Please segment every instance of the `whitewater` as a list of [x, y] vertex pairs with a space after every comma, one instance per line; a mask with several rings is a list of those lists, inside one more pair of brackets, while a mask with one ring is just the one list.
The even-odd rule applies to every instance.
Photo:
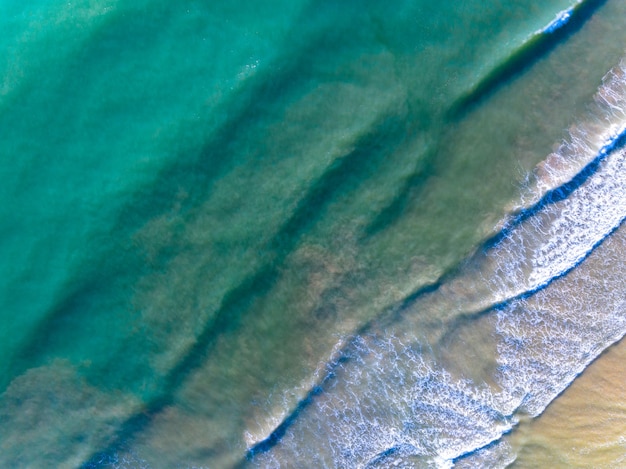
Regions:
[[[623, 24], [626, 4], [617, 0], [461, 1], [402, 0], [391, 9], [381, 1], [187, 2], [92, 0], [81, 2], [0, 0], [0, 171], [0, 351], [0, 467], [121, 468], [202, 467], [463, 468], [542, 467], [536, 437], [552, 458], [552, 443], [540, 435], [546, 417], [583, 422], [558, 429], [556, 439], [570, 449], [585, 424], [599, 435], [592, 444], [607, 462], [604, 426], [581, 418], [577, 407], [558, 406], [596, 368], [591, 391], [608, 394], [623, 382], [600, 355], [624, 336], [626, 217], [626, 65]], [[600, 402], [615, 413], [626, 401], [620, 396]], [[579, 451], [568, 460], [595, 466]]]
[[[626, 121], [626, 60], [607, 74], [589, 111], [554, 153], [537, 167], [534, 181], [514, 214], [502, 223], [502, 231], [489, 241], [453, 276], [410, 302], [397, 307], [384, 318], [350, 340], [326, 366], [324, 378], [272, 435], [250, 447], [248, 461], [255, 467], [289, 466], [288, 461], [312, 461], [318, 467], [506, 467], [516, 456], [502, 436], [513, 430], [521, 415], [537, 416], [605, 349], [626, 334], [626, 297], [622, 290], [626, 277], [622, 255], [624, 233], [618, 229], [626, 215], [626, 151], [623, 147]], [[467, 376], [459, 359], [438, 352], [463, 339], [464, 333], [489, 346], [484, 350], [471, 350], [471, 361], [490, 363], [482, 376]], [[576, 174], [564, 182], [564, 174]], [[495, 359], [488, 356], [495, 349]]]

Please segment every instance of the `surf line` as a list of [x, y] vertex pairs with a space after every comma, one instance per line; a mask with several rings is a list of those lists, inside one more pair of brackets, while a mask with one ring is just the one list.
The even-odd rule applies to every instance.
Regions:
[[581, 29], [582, 27], [607, 0], [578, 0], [572, 7], [559, 12], [553, 20], [545, 26], [531, 34], [528, 38], [503, 61], [493, 68], [473, 86], [459, 97], [452, 105], [449, 112], [450, 117], [457, 118], [463, 115], [506, 83], [517, 77], [544, 56]]
[[[591, 160], [570, 180], [543, 193], [537, 202], [519, 211], [503, 222], [499, 231], [493, 236], [486, 239], [455, 273], [439, 280], [439, 285], [446, 285], [447, 293], [436, 292], [434, 300], [450, 330], [444, 337], [455, 329], [455, 324], [484, 314], [513, 300], [530, 296], [576, 267], [620, 225], [626, 215], [626, 178], [622, 176], [626, 165], [626, 122], [617, 134], [608, 139]], [[418, 299], [409, 297], [396, 312], [396, 319], [413, 310]], [[574, 232], [567, 227], [574, 223], [578, 231]], [[468, 296], [454, 291], [465, 292], [469, 288], [472, 293]], [[578, 155], [578, 159], [589, 160], [587, 155]], [[464, 304], [462, 313], [455, 305]], [[444, 314], [448, 311], [455, 311], [454, 316]]]
[[[624, 85], [624, 61], [619, 66], [607, 74], [596, 96], [597, 112], [591, 113], [591, 119], [601, 117], [604, 122], [609, 118], [609, 126], [604, 126], [596, 132], [596, 129], [579, 127], [585, 140], [571, 134], [574, 144], [562, 146], [562, 153], [555, 155], [558, 159], [578, 171], [572, 178], [558, 178], [559, 185], [543, 186], [543, 196], [531, 206], [527, 207], [506, 223], [500, 233], [483, 244], [483, 251], [488, 251], [510, 237], [512, 233], [527, 221], [573, 195], [603, 167], [602, 162], [626, 143], [626, 124], [623, 119], [626, 106], [626, 95], [623, 91]], [[345, 337], [327, 362], [315, 374], [315, 378], [301, 399], [265, 437], [251, 441], [244, 458], [240, 463], [241, 467], [277, 446], [298, 420], [331, 385], [336, 378], [336, 371], [354, 355], [355, 343], [363, 336], [378, 328], [382, 320], [393, 323], [399, 321], [404, 312], [421, 298], [436, 291], [443, 283], [453, 279], [444, 274], [437, 282], [415, 292], [386, 310], [375, 320], [363, 326], [352, 335]], [[542, 286], [507, 296], [509, 300], [530, 295]], [[561, 276], [578, 264], [574, 263], [568, 269], [559, 271], [556, 275]], [[591, 251], [602, 240], [592, 243]], [[504, 303], [496, 302], [496, 306], [504, 306], [506, 299]], [[549, 182], [556, 182], [557, 178], [551, 178]], [[608, 102], [605, 97], [611, 98]], [[552, 169], [548, 163], [547, 168]], [[489, 309], [493, 309], [493, 303]]]
[[[626, 128], [609, 146], [614, 147], [608, 152], [602, 152], [572, 180], [563, 186], [549, 192], [535, 205], [523, 212], [493, 238], [487, 240], [470, 261], [470, 268], [478, 269], [481, 273], [484, 289], [491, 298], [486, 302], [482, 302], [477, 309], [469, 309], [453, 318], [452, 322], [461, 322], [469, 318], [479, 316], [495, 308], [501, 307], [514, 300], [531, 296], [578, 266], [609, 236], [622, 224], [626, 215], [626, 177], [620, 176], [626, 169]], [[461, 271], [451, 282], [463, 282], [465, 272]]]
[[[551, 210], [557, 213], [563, 209], [555, 205], [579, 198], [580, 202], [574, 202], [584, 207], [587, 202], [585, 195], [585, 187], [590, 184], [594, 186], [588, 192], [595, 188], [594, 184], [601, 184], [606, 175], [611, 173], [606, 160], [611, 158], [618, 163], [626, 158], [626, 153], [621, 149], [626, 143], [626, 123], [615, 134], [612, 128], [609, 132], [610, 137], [603, 139], [604, 143], [596, 152], [595, 157], [583, 167], [575, 177], [558, 187], [553, 188], [543, 195], [538, 202], [522, 211], [493, 239], [487, 241], [483, 246], [483, 251], [503, 250], [505, 265], [515, 250], [518, 241], [528, 234], [527, 229], [542, 229], [532, 223], [533, 219]], [[266, 438], [251, 444], [246, 453], [245, 460], [250, 461], [260, 454], [266, 453], [279, 443], [300, 416], [330, 385], [335, 378], [335, 370], [351, 358], [355, 340], [376, 327], [371, 323], [362, 328], [351, 338], [345, 341], [336, 354], [320, 372], [320, 377], [305, 396], [286, 417]], [[555, 279], [561, 277], [581, 263], [606, 237], [610, 235], [623, 220], [623, 214], [618, 214], [607, 226], [590, 237], [585, 244], [587, 248], [562, 262], [557, 262], [557, 269], [552, 269], [548, 266], [539, 266], [544, 272], [537, 278], [530, 278], [523, 282], [524, 288], [520, 291], [506, 291], [506, 298], [491, 304], [488, 310], [503, 306], [512, 300], [531, 295], [543, 288]], [[383, 314], [384, 317], [390, 313], [398, 320], [397, 314], [408, 309], [424, 295], [435, 292], [444, 280], [442, 279], [435, 284], [411, 295]], [[579, 155], [579, 159], [588, 160], [588, 156]], [[540, 244], [536, 247], [541, 250], [545, 244]], [[585, 146], [585, 152], [590, 151], [589, 147]], [[512, 246], [503, 246], [509, 242]], [[515, 233], [516, 240], [511, 239]], [[486, 312], [482, 309], [478, 314]], [[509, 252], [507, 247], [513, 250]]]
[[[467, 442], [456, 439], [450, 443], [454, 448], [444, 455], [437, 447], [437, 455], [425, 454], [426, 449], [410, 444], [410, 435], [398, 439], [393, 445], [382, 449], [366, 460], [370, 466], [384, 461], [389, 457], [412, 456], [442, 457], [447, 463], [472, 454], [500, 440], [501, 436], [511, 430], [515, 424], [515, 415], [524, 403], [523, 399], [514, 407], [506, 411], [486, 406], [490, 401], [483, 402], [481, 396], [471, 392], [473, 388], [467, 389], [453, 382], [448, 383], [444, 378], [440, 383], [446, 391], [461, 396], [452, 400], [463, 404], [458, 414], [460, 419], [464, 419], [467, 415], [481, 415], [485, 417], [483, 430], [473, 435], [473, 439]], [[244, 460], [236, 467], [246, 467], [246, 463], [254, 461], [255, 457], [272, 450], [279, 443], [302, 414], [322, 394], [330, 390], [332, 382], [336, 379], [347, 379], [350, 383], [359, 373], [347, 373], [347, 377], [343, 375], [336, 376], [337, 371], [351, 361], [355, 361], [354, 366], [361, 366], [356, 359], [365, 346], [366, 352], [377, 351], [376, 336], [367, 340], [361, 332], [361, 338], [358, 336], [351, 340], [339, 352], [337, 360], [326, 367], [327, 374], [317, 386], [311, 389], [308, 395], [270, 436], [249, 449]], [[620, 148], [610, 152], [617, 163], [626, 164], [626, 150]], [[425, 406], [433, 405], [432, 400], [421, 401], [423, 397], [432, 398], [432, 396], [421, 393], [419, 401], [408, 401], [417, 404], [414, 410], [419, 410]], [[445, 419], [434, 422], [433, 432], [446, 423]], [[604, 175], [599, 173], [599, 179], [611, 174], [613, 167], [607, 167]], [[588, 199], [582, 194], [583, 203], [593, 203], [594, 199]], [[413, 378], [427, 378], [431, 375], [427, 373]], [[622, 178], [620, 183], [626, 187], [626, 179]], [[381, 336], [383, 340], [386, 333], [384, 327]], [[410, 392], [405, 397], [416, 398]], [[374, 374], [378, 373], [379, 367], [374, 367]], [[492, 428], [491, 423], [500, 425]], [[626, 191], [621, 191], [619, 195], [624, 195]], [[378, 353], [368, 353], [374, 357]], [[597, 242], [602, 243], [603, 238]], [[558, 276], [565, 275], [561, 272]], [[438, 368], [431, 372], [437, 372]]]
[[595, 174], [600, 170], [601, 164], [613, 151], [621, 148], [626, 145], [626, 124], [624, 124], [617, 134], [611, 137], [598, 151], [596, 156], [588, 163], [570, 180], [557, 187], [552, 188], [543, 194], [539, 200], [530, 206], [522, 209], [521, 211], [505, 222], [503, 228], [494, 236], [485, 241], [484, 245], [484, 249], [497, 245], [504, 239], [510, 236], [513, 230], [518, 226], [541, 211], [547, 206], [564, 200], [568, 198]]
[[[248, 461], [254, 460], [255, 456], [269, 451], [281, 441], [283, 437], [305, 409], [311, 405], [315, 399], [327, 389], [335, 377], [335, 370], [349, 359], [353, 354], [354, 342], [375, 328], [374, 320], [361, 328], [339, 348], [334, 356], [326, 365], [319, 380], [309, 390], [299, 402], [267, 437], [252, 444], [248, 449], [244, 458]], [[502, 241], [509, 239], [515, 228], [555, 203], [565, 200], [583, 186], [599, 169], [603, 160], [626, 143], [626, 127], [621, 133], [602, 147], [594, 160], [590, 163], [573, 179], [564, 185], [547, 193], [536, 205], [526, 210], [510, 225], [498, 235], [498, 243], [491, 248], [496, 250]], [[491, 311], [496, 307], [501, 307], [512, 300], [531, 295], [547, 285], [554, 279], [564, 275], [570, 270], [576, 267], [612, 230], [608, 234], [604, 233], [591, 247], [582, 258], [577, 258], [573, 264], [568, 264], [563, 270], [559, 270], [549, 278], [532, 288], [516, 293], [504, 300], [491, 304], [487, 310]], [[435, 292], [441, 286], [443, 279], [434, 284], [423, 288], [401, 301], [395, 306], [386, 311], [383, 316], [391, 316], [398, 320], [397, 314], [407, 309], [425, 295]], [[482, 314], [486, 310], [481, 310], [476, 314]], [[487, 241], [487, 246], [493, 241]], [[383, 320], [379, 316], [378, 321]]]
[[[315, 399], [327, 390], [336, 378], [338, 369], [358, 355], [359, 343], [363, 338], [372, 334], [377, 328], [377, 320], [380, 316], [367, 322], [351, 334], [342, 338], [333, 351], [329, 360], [313, 374], [316, 378], [302, 399], [292, 408], [278, 425], [271, 431], [267, 437], [258, 441], [251, 443], [246, 452], [243, 460], [235, 468], [244, 468], [247, 462], [253, 461], [255, 457], [269, 451], [279, 443], [303, 412], [314, 403]], [[407, 301], [413, 301], [437, 290], [441, 284], [439, 280], [431, 284], [428, 284], [411, 293], [408, 297], [385, 309], [381, 317], [392, 316], [404, 307]]]
[[[335, 370], [343, 364], [350, 360], [354, 353], [355, 343], [361, 337], [365, 335], [373, 328], [373, 324], [369, 324], [357, 333], [341, 347], [334, 359], [326, 365], [325, 374], [309, 391], [306, 395], [276, 428], [264, 439], [253, 444], [247, 451], [245, 458], [249, 462], [258, 455], [269, 451], [281, 441], [284, 436], [303, 412], [312, 404], [316, 397], [325, 392], [335, 378]], [[408, 299], [402, 302], [398, 309], [405, 309], [408, 302], [414, 302], [425, 294], [431, 293], [437, 288], [433, 286], [413, 295]], [[522, 292], [522, 296], [530, 295], [545, 285], [529, 291]], [[572, 185], [570, 192], [580, 185], [581, 181], [575, 180]], [[499, 305], [502, 306], [513, 299], [519, 298], [521, 295], [516, 295]], [[590, 174], [587, 170], [582, 177], [586, 180]], [[495, 306], [491, 305], [489, 311], [493, 310]], [[564, 274], [562, 271], [555, 278]], [[243, 460], [240, 467], [244, 467]], [[577, 264], [569, 267], [574, 268]], [[596, 169], [598, 164], [596, 161]]]

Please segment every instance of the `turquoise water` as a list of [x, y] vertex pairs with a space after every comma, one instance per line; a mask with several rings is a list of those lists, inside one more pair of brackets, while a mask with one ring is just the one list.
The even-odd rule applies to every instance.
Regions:
[[[112, 1], [0, 3], [1, 44], [0, 75], [1, 272], [0, 313], [2, 465], [13, 467], [231, 467], [248, 464], [264, 467], [386, 467], [390, 455], [407, 456], [407, 465], [446, 464], [489, 443], [514, 426], [514, 409], [501, 421], [484, 420], [477, 434], [470, 424], [462, 434], [438, 438], [449, 404], [463, 409], [474, 384], [447, 385], [460, 376], [479, 386], [517, 389], [485, 368], [504, 366], [523, 354], [484, 339], [491, 326], [503, 337], [510, 333], [505, 318], [484, 327], [482, 317], [509, 318], [495, 305], [540, 290], [581, 262], [621, 221], [621, 198], [599, 197], [602, 217], [585, 209], [589, 194], [622, 194], [618, 177], [610, 191], [589, 182], [591, 189], [563, 186], [615, 140], [622, 126], [623, 82], [619, 73], [625, 37], [617, 20], [625, 8], [615, 1], [443, 1], [363, 2], [207, 2]], [[413, 378], [444, 393], [454, 389], [447, 403], [400, 393]], [[567, 386], [595, 354], [561, 363], [564, 372], [552, 390]], [[459, 327], [469, 348], [488, 348], [461, 366], [462, 351], [451, 340]], [[566, 207], [547, 208], [540, 197], [553, 188], [566, 187]], [[531, 414], [556, 396], [529, 378], [525, 392], [541, 394]], [[596, 354], [619, 337], [620, 328], [608, 335], [588, 338]], [[353, 402], [340, 424], [325, 402]], [[526, 226], [548, 226], [564, 212], [578, 214], [552, 230], [527, 231]], [[532, 207], [523, 223], [500, 231], [522, 207]], [[387, 436], [383, 444], [369, 437], [371, 421]], [[554, 252], [535, 265], [527, 252]], [[424, 363], [430, 374], [416, 376], [411, 361]], [[498, 232], [511, 241], [493, 245]], [[377, 369], [401, 370], [391, 378]], [[348, 362], [344, 376], [335, 367]], [[351, 445], [360, 428], [360, 445]], [[399, 355], [399, 342], [410, 348]]]

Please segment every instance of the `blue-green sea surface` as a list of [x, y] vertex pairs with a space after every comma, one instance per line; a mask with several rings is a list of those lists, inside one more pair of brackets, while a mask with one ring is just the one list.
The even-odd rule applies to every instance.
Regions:
[[[0, 422], [0, 467], [387, 467], [397, 454], [410, 468], [426, 464], [450, 467], [461, 455], [481, 448], [500, 427], [441, 440], [434, 431], [448, 409], [413, 407], [401, 423], [388, 417], [402, 395], [360, 400], [373, 366], [396, 369], [386, 347], [382, 361], [370, 360], [384, 342], [405, 334], [413, 357], [434, 357], [451, 375], [496, 387], [490, 364], [504, 356], [495, 345], [459, 366], [464, 351], [449, 342], [461, 323], [483, 330], [472, 309], [474, 301], [494, 308], [493, 289], [465, 285], [466, 277], [487, 277], [494, 269], [474, 259], [489, 248], [507, 220], [551, 180], [540, 169], [575, 175], [601, 149], [600, 136], [614, 137], [622, 115], [606, 104], [590, 110], [605, 93], [621, 93], [601, 80], [622, 59], [625, 34], [616, 19], [626, 12], [620, 1], [450, 1], [350, 2], [316, 1], [189, 2], [92, 0], [19, 2], [0, 0], [0, 275]], [[585, 129], [587, 154], [572, 143], [571, 158], [559, 169], [548, 156], [573, 134], [573, 123]], [[363, 438], [362, 447], [341, 446], [364, 421], [379, 423], [388, 443]], [[355, 399], [354, 414], [324, 413], [323, 400]], [[462, 336], [470, 350], [484, 342], [484, 335], [471, 332]], [[478, 460], [471, 468], [508, 459], [504, 451]], [[510, 274], [521, 290], [531, 292], [533, 283]], [[463, 407], [468, 395], [449, 395], [451, 405]], [[417, 427], [421, 447], [393, 435], [414, 435]], [[435, 373], [428, 378], [440, 384], [447, 380]], [[336, 364], [357, 363], [341, 373]], [[459, 295], [459, 288], [473, 289], [473, 295]], [[339, 446], [324, 443], [331, 433]]]

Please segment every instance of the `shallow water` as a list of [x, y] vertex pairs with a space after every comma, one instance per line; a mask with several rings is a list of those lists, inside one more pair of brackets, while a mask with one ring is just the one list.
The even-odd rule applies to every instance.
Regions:
[[[73, 5], [61, 2], [1, 3], [3, 24], [0, 99], [2, 198], [2, 341], [2, 465], [76, 467], [232, 467], [236, 465], [299, 467], [423, 466], [502, 467], [520, 454], [518, 464], [533, 464], [531, 447], [499, 439], [522, 419], [539, 414], [595, 356], [623, 334], [618, 256], [611, 254], [624, 214], [622, 132], [625, 124], [624, 33], [618, 20], [626, 8], [618, 1], [483, 2], [400, 2], [392, 12], [381, 2], [339, 6], [332, 2], [256, 2], [244, 4], [91, 1]], [[609, 289], [615, 309], [598, 311]], [[590, 288], [581, 295], [576, 282]]]
[[517, 454], [517, 459], [511, 468], [542, 467], [595, 467], [618, 468], [624, 466], [626, 459], [626, 450], [624, 436], [626, 429], [626, 394], [624, 388], [624, 371], [623, 364], [626, 357], [625, 344], [623, 340], [609, 349], [587, 368], [584, 372], [538, 419], [524, 422], [512, 433], [510, 441]]

